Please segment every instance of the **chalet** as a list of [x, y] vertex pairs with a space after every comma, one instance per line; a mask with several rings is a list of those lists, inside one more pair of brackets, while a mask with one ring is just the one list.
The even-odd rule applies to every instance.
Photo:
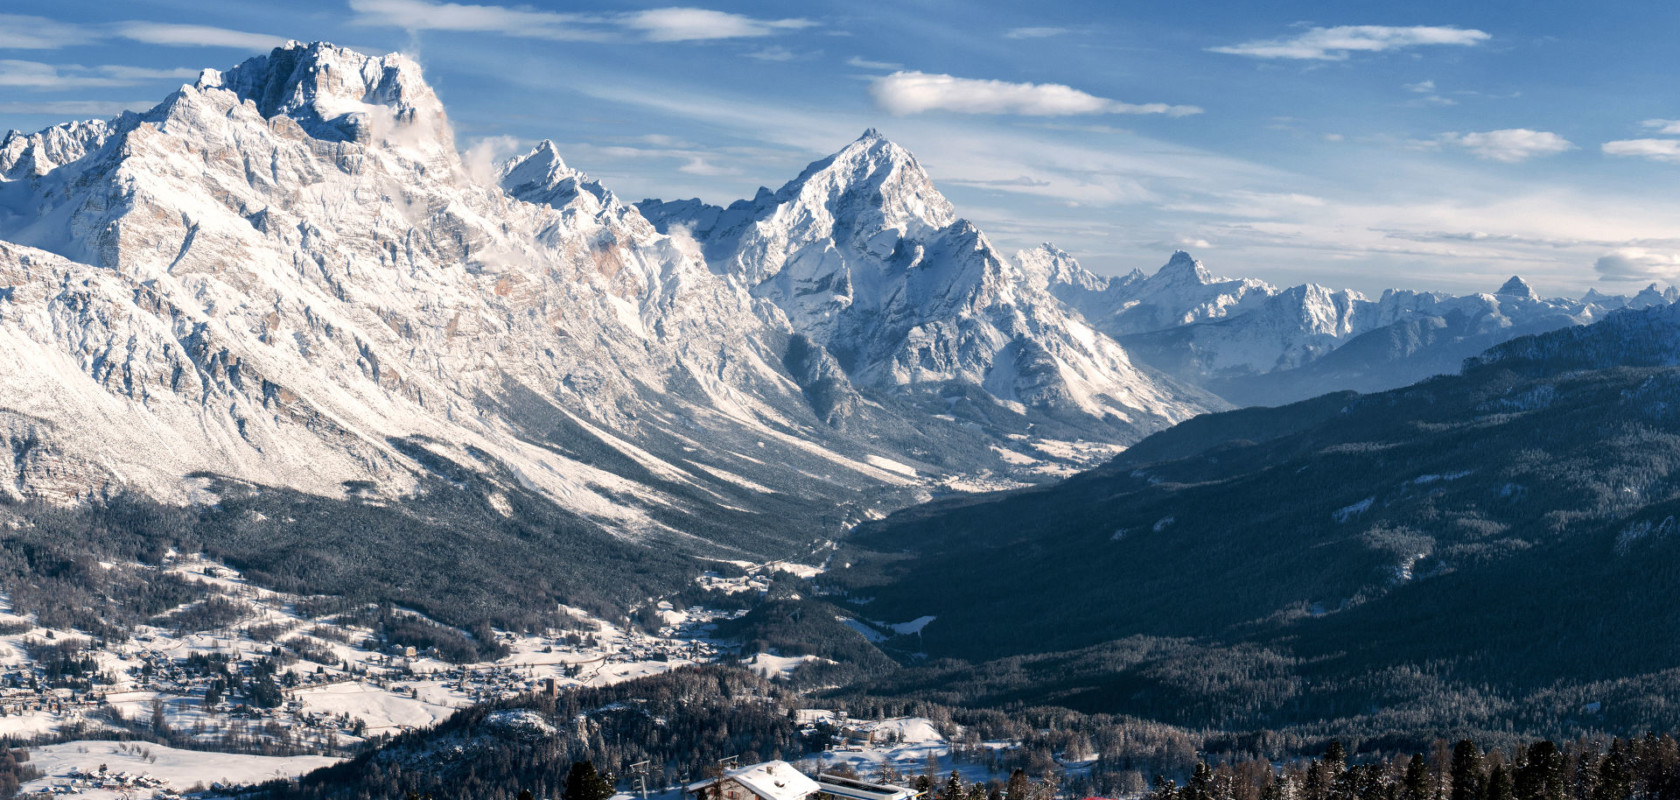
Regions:
[[777, 760], [728, 770], [718, 777], [695, 783], [686, 787], [685, 793], [701, 800], [807, 800], [823, 789], [819, 784], [786, 762]]

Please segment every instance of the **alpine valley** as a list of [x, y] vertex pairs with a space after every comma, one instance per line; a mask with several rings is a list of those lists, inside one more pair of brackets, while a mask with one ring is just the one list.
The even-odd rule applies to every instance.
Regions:
[[[1547, 300], [1516, 276], [1488, 294], [1345, 290], [1220, 277], [1183, 251], [1151, 275], [1100, 276], [1054, 245], [1005, 254], [950, 204], [912, 154], [872, 129], [777, 188], [720, 208], [697, 199], [624, 201], [545, 141], [489, 170], [462, 158], [441, 100], [411, 58], [294, 41], [223, 71], [209, 69], [148, 111], [8, 135], [0, 145], [0, 436], [0, 586], [10, 670], [39, 671], [91, 705], [3, 732], [44, 741], [118, 731], [177, 747], [357, 756], [275, 796], [445, 790], [465, 764], [436, 754], [514, 746], [527, 768], [613, 752], [622, 765], [657, 758], [671, 783], [731, 750], [813, 750], [812, 728], [762, 705], [934, 719], [945, 752], [1069, 753], [1076, 734], [1113, 744], [1083, 774], [1097, 789], [1148, 766], [1179, 770], [1198, 749], [1277, 754], [1333, 734], [1406, 744], [1443, 731], [1560, 736], [1680, 725], [1671, 603], [1680, 460], [1680, 325], [1674, 289]], [[233, 693], [248, 707], [287, 708], [293, 730], [204, 727], [202, 713]], [[740, 736], [699, 746], [615, 713], [637, 701], [650, 719], [727, 719]], [[152, 718], [104, 699], [128, 691], [157, 699]], [[540, 677], [577, 689], [564, 698], [528, 696]], [[515, 796], [507, 770], [483, 796]], [[1036, 723], [997, 716], [1031, 705]], [[160, 667], [177, 648], [200, 661]]]

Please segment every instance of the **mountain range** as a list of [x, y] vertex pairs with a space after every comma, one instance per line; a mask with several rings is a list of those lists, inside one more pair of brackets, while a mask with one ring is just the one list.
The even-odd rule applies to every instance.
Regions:
[[490, 176], [472, 176], [457, 154], [443, 107], [410, 59], [295, 43], [224, 72], [209, 70], [150, 111], [7, 137], [0, 149], [0, 261], [6, 268], [6, 427], [16, 453], [5, 480], [11, 494], [72, 500], [131, 490], [176, 503], [194, 497], [196, 473], [332, 496], [356, 489], [394, 498], [412, 490], [424, 467], [390, 442], [408, 439], [456, 463], [504, 466], [522, 485], [624, 534], [677, 533], [658, 513], [827, 484], [838, 492], [916, 486], [931, 478], [1027, 473], [1019, 465], [1079, 464], [1035, 443], [1060, 439], [1123, 444], [1221, 403], [1130, 363], [1125, 351], [1034, 286], [969, 223], [959, 220], [908, 153], [872, 133], [729, 219], [703, 249], [730, 258], [706, 258], [691, 236], [669, 236], [543, 143]]
[[[434, 560], [452, 547], [497, 555], [474, 575], [599, 556], [608, 605], [683, 586], [711, 559], [771, 560], [825, 548], [848, 527], [939, 496], [1047, 484], [1144, 441], [1142, 453], [1235, 407], [1290, 402], [1336, 390], [1380, 391], [1457, 369], [1462, 360], [1515, 337], [1598, 322], [1617, 310], [1669, 305], [1675, 292], [1544, 300], [1515, 277], [1491, 295], [1395, 291], [1373, 300], [1351, 291], [1216, 277], [1185, 252], [1152, 275], [1099, 276], [1053, 245], [1006, 255], [954, 208], [911, 154], [872, 129], [780, 187], [721, 207], [694, 200], [624, 202], [545, 141], [487, 172], [461, 158], [443, 105], [411, 58], [293, 42], [224, 71], [209, 70], [147, 111], [5, 136], [0, 159], [0, 430], [13, 457], [0, 462], [6, 516], [16, 525], [60, 507], [167, 515], [255, 575], [283, 576], [292, 591], [356, 585], [422, 606], [426, 591], [375, 558]], [[576, 601], [578, 574], [551, 587], [540, 603]], [[522, 603], [519, 586], [495, 586], [501, 604]], [[301, 551], [314, 558], [308, 570], [286, 572]]]
[[1378, 391], [1408, 385], [1431, 376], [1456, 372], [1463, 360], [1514, 337], [1593, 322], [1616, 310], [1669, 304], [1680, 298], [1680, 291], [1652, 286], [1631, 297], [1590, 292], [1579, 299], [1544, 299], [1520, 277], [1513, 277], [1493, 292], [1456, 296], [1440, 293], [1390, 289], [1374, 300], [1355, 292], [1310, 284], [1282, 288], [1257, 280], [1214, 277], [1203, 264], [1181, 250], [1152, 276], [1136, 271], [1110, 279], [1091, 273], [1064, 251], [1046, 245], [1017, 254], [1017, 261], [1038, 282], [1122, 344], [1135, 359], [1240, 406], [1283, 404], [1339, 390]]

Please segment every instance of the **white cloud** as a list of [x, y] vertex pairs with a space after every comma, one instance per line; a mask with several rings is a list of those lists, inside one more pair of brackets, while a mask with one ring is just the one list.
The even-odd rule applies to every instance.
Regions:
[[198, 68], [183, 68], [163, 69], [114, 65], [104, 65], [93, 68], [100, 73], [114, 78], [138, 82], [146, 80], [178, 80], [195, 79], [200, 75], [202, 70]]
[[155, 99], [150, 100], [118, 101], [97, 101], [75, 100], [32, 102], [18, 102], [0, 103], [0, 113], [24, 115], [48, 115], [56, 117], [112, 117], [127, 111], [139, 111], [151, 108], [157, 104]]
[[678, 171], [688, 174], [702, 176], [737, 175], [737, 170], [716, 165], [700, 157], [692, 157], [688, 162], [678, 168]]
[[0, 60], [0, 87], [39, 90], [58, 90], [97, 87], [132, 86], [149, 80], [184, 79], [198, 75], [198, 69], [159, 69], [114, 65], [87, 67], [76, 65], [58, 65], [22, 60]]
[[898, 63], [870, 60], [857, 56], [853, 56], [844, 63], [850, 66], [862, 69], [881, 70], [896, 70], [901, 69], [903, 65]]
[[1445, 134], [1441, 137], [1444, 142], [1466, 148], [1479, 158], [1506, 163], [1517, 163], [1533, 157], [1558, 154], [1575, 148], [1574, 144], [1555, 133], [1518, 128], [1461, 134], [1453, 133]]
[[601, 41], [621, 39], [625, 33], [650, 42], [679, 42], [761, 37], [814, 26], [816, 22], [795, 18], [770, 20], [701, 8], [669, 7], [619, 14], [582, 14], [425, 0], [349, 0], [356, 24], [397, 27], [412, 31], [430, 30], [496, 33], [509, 36], [565, 41]]
[[268, 50], [285, 44], [286, 38], [271, 35], [238, 31], [209, 26], [147, 22], [127, 22], [117, 26], [117, 34], [121, 37], [145, 43], [172, 46], [208, 46], [255, 50]]
[[1433, 80], [1425, 80], [1417, 83], [1404, 84], [1403, 88], [1410, 92], [1419, 93], [1432, 93], [1436, 91], [1436, 86]]
[[761, 20], [737, 14], [697, 8], [672, 7], [635, 12], [624, 17], [624, 26], [642, 33], [648, 41], [667, 42], [760, 37], [814, 26], [813, 21], [802, 19]]
[[87, 42], [96, 37], [84, 27], [36, 16], [0, 14], [0, 49], [54, 49]]
[[1072, 33], [1071, 29], [1060, 27], [1018, 27], [1005, 32], [1005, 38], [1018, 39], [1047, 38]]
[[1602, 279], [1608, 281], [1644, 281], [1661, 279], [1672, 282], [1680, 278], [1680, 253], [1655, 251], [1638, 247], [1625, 247], [1616, 249], [1597, 259], [1593, 268], [1600, 273]]
[[0, 87], [38, 89], [61, 89], [106, 86], [125, 85], [125, 82], [106, 77], [89, 74], [70, 74], [53, 65], [38, 62], [15, 60], [0, 60]]
[[945, 183], [984, 187], [1011, 188], [1021, 187], [1038, 188], [1048, 187], [1054, 184], [1050, 181], [1024, 175], [1012, 178], [983, 180], [955, 178], [946, 180]]
[[1654, 129], [1657, 134], [1666, 135], [1680, 135], [1680, 120], [1656, 119], [1643, 121], [1642, 126]]
[[1472, 46], [1492, 38], [1484, 31], [1446, 26], [1417, 26], [1405, 27], [1363, 25], [1359, 26], [1315, 27], [1292, 37], [1253, 41], [1234, 45], [1209, 48], [1212, 52], [1268, 59], [1347, 60], [1353, 52], [1380, 52], [1410, 47], [1430, 45]]
[[1670, 139], [1648, 139], [1621, 140], [1604, 143], [1600, 148], [1605, 155], [1638, 157], [1663, 162], [1680, 163], [1680, 140]]
[[[1585, 290], [1598, 276], [1590, 265], [1613, 248], [1639, 247], [1680, 253], [1680, 241], [1671, 241], [1680, 202], [1654, 186], [1648, 192], [1602, 191], [1554, 183], [1555, 176], [1479, 162], [1399, 155], [1372, 183], [1323, 182], [1276, 168], [1121, 131], [1090, 142], [1053, 130], [1066, 118], [1032, 126], [934, 114], [899, 118], [884, 132], [917, 155], [936, 183], [993, 242], [1008, 250], [1053, 239], [1105, 274], [1157, 266], [1178, 237], [1202, 238], [1215, 246], [1232, 271], [1285, 284], [1309, 280], [1378, 294], [1387, 287], [1492, 292], [1516, 270], [1538, 285]], [[701, 84], [674, 91], [666, 83], [635, 84], [623, 77], [580, 89], [593, 97], [642, 108], [682, 130], [697, 122], [765, 145], [751, 154], [711, 151], [705, 160], [739, 170], [740, 179], [704, 178], [674, 171], [687, 160], [621, 160], [599, 149], [578, 157], [626, 196], [701, 196], [714, 203], [750, 196], [759, 185], [777, 186], [809, 162], [844, 145], [848, 134], [881, 122], [879, 112], [816, 104], [775, 103]], [[1398, 238], [1386, 233], [1396, 230], [1458, 232], [1461, 236]]]
[[1055, 116], [1089, 114], [1162, 114], [1180, 116], [1202, 112], [1198, 107], [1158, 103], [1132, 104], [1103, 98], [1060, 84], [1011, 83], [1002, 81], [959, 78], [943, 74], [931, 74], [914, 71], [901, 71], [873, 80], [870, 90], [879, 107], [897, 116], [936, 110], [973, 114], [1014, 114], [1040, 116]]
[[481, 138], [466, 150], [462, 155], [462, 163], [468, 174], [474, 181], [484, 186], [494, 186], [497, 182], [499, 164], [505, 159], [517, 153], [520, 147], [519, 141], [512, 136], [498, 135]]
[[599, 28], [603, 19], [587, 15], [516, 9], [493, 5], [430, 2], [426, 0], [350, 0], [349, 5], [356, 15], [352, 21], [357, 24], [397, 27], [412, 31], [436, 30], [466, 32], [487, 32], [519, 37], [566, 41], [597, 40], [608, 38], [610, 33]]
[[124, 38], [145, 43], [168, 46], [209, 46], [253, 50], [268, 50], [285, 43], [284, 37], [226, 29], [213, 26], [132, 21], [98, 25], [82, 25], [33, 16], [0, 14], [0, 49], [53, 49], [117, 38]]
[[780, 46], [772, 46], [749, 52], [744, 55], [750, 58], [764, 61], [779, 62], [785, 62], [794, 60], [796, 56], [791, 50]]

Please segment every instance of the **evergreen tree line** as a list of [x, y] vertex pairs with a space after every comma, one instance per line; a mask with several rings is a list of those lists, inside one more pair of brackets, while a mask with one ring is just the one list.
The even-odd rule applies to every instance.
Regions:
[[1437, 741], [1427, 752], [1378, 754], [1352, 759], [1339, 741], [1330, 743], [1321, 757], [1278, 764], [1258, 759], [1211, 764], [1199, 760], [1183, 785], [1161, 774], [1155, 778], [1145, 800], [1680, 800], [1680, 741], [1670, 734], [1649, 734], [1641, 738], [1579, 739], [1559, 744], [1546, 739], [1506, 748], [1486, 748], [1467, 738], [1450, 745], [1444, 740]]

